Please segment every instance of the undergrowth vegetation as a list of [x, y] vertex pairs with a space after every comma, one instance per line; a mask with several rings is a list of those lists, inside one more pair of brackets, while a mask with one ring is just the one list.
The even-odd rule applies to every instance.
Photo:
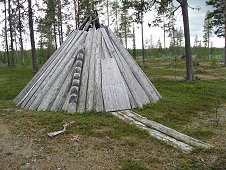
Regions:
[[[160, 141], [149, 136], [147, 132], [139, 129], [133, 125], [129, 125], [113, 116], [109, 113], [100, 113], [92, 112], [81, 114], [70, 114], [63, 112], [39, 112], [22, 110], [11, 101], [18, 94], [34, 75], [30, 67], [0, 67], [0, 119], [4, 124], [9, 125], [13, 134], [20, 134], [33, 135], [37, 133], [37, 129], [45, 129], [44, 132], [55, 131], [61, 129], [63, 124], [67, 122], [73, 122], [73, 125], [68, 127], [65, 135], [78, 134], [87, 138], [92, 138], [104, 140], [108, 137], [115, 146], [107, 145], [106, 147], [111, 149], [115, 147], [126, 156], [119, 160], [114, 158], [119, 164], [118, 169], [153, 169], [165, 169], [220, 169], [226, 165], [224, 160], [225, 156], [224, 150], [225, 146], [222, 140], [226, 140], [226, 136], [225, 132], [226, 128], [225, 124], [226, 120], [222, 119], [220, 112], [217, 118], [216, 113], [217, 109], [225, 106], [226, 100], [226, 85], [225, 81], [226, 71], [220, 62], [211, 69], [211, 61], [205, 63], [201, 60], [196, 69], [204, 70], [196, 73], [197, 81], [190, 82], [184, 81], [185, 73], [185, 65], [184, 60], [179, 59], [176, 64], [174, 61], [155, 59], [146, 61], [146, 65], [142, 68], [161, 95], [162, 99], [156, 103], [149, 104], [141, 109], [135, 109], [136, 112], [150, 119], [175, 129], [186, 134], [217, 146], [216, 148], [207, 151], [197, 150], [190, 154], [184, 154], [180, 151]], [[101, 143], [94, 143], [97, 150], [103, 147]], [[41, 134], [40, 138], [44, 141], [47, 140], [45, 135]], [[217, 125], [215, 121], [220, 121]]]

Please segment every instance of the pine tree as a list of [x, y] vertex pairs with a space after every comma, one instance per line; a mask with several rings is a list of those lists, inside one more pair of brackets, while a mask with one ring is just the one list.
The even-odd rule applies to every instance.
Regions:
[[204, 29], [203, 31], [204, 33], [203, 38], [204, 46], [207, 48], [208, 52], [208, 58], [210, 58], [210, 38], [212, 35], [212, 31], [211, 18], [208, 18], [209, 11], [208, 11], [205, 18], [204, 23], [204, 27], [203, 25]]

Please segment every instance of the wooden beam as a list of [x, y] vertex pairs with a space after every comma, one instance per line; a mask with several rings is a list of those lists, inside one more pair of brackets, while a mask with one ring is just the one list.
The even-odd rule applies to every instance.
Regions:
[[70, 45], [69, 47], [68, 45], [68, 50], [65, 50], [64, 57], [60, 57], [63, 59], [55, 65], [53, 63], [52, 68], [49, 74], [45, 76], [45, 78], [41, 84], [38, 88], [38, 89], [34, 94], [25, 107], [25, 108], [29, 108], [30, 110], [34, 110], [38, 109], [39, 106], [48, 93], [49, 89], [51, 88], [53, 84], [61, 73], [63, 69], [64, 69], [66, 65], [71, 59], [73, 55], [76, 51], [79, 46], [79, 45], [84, 39], [86, 35], [87, 34], [83, 32], [79, 38], [80, 39], [77, 39], [75, 38]]
[[88, 32], [88, 34], [85, 43], [84, 47], [85, 47], [84, 61], [83, 65], [83, 69], [81, 77], [81, 82], [79, 94], [78, 99], [77, 112], [83, 112], [85, 111], [86, 101], [87, 94], [88, 80], [89, 72], [88, 72], [90, 64], [90, 60], [92, 48], [92, 40], [94, 32], [94, 30], [92, 27]]
[[130, 124], [134, 124], [138, 127], [147, 131], [152, 136], [162, 141], [163, 141], [172, 146], [181, 149], [183, 151], [188, 153], [192, 151], [193, 149], [193, 147], [185, 143], [171, 137], [163, 133], [156, 130], [150, 128], [138, 121], [129, 116], [123, 111], [118, 111], [120, 112], [112, 112], [112, 114], [121, 119]]
[[95, 67], [95, 71], [94, 88], [95, 88], [94, 95], [94, 101], [93, 106], [95, 111], [99, 112], [104, 110], [103, 98], [101, 82], [102, 80], [101, 74], [102, 76], [101, 69], [101, 61], [100, 61], [102, 57], [102, 35], [100, 29], [98, 29], [97, 32], [97, 47], [95, 57], [94, 63]]
[[125, 48], [122, 48], [122, 45], [118, 39], [113, 33], [110, 29], [108, 29], [109, 33], [110, 36], [112, 40], [116, 46], [119, 50], [121, 54], [129, 66], [138, 82], [139, 82], [145, 92], [148, 96], [151, 101], [154, 102], [160, 99], [161, 97], [161, 96], [150, 81], [139, 66], [138, 65], [129, 53]]
[[[40, 88], [41, 84], [45, 85], [43, 83], [46, 79], [48, 76], [52, 75], [55, 70], [59, 64], [60, 64], [63, 59], [62, 55], [70, 49], [70, 45], [69, 46], [65, 46], [65, 49], [56, 57], [60, 59], [57, 59], [53, 60], [51, 64], [46, 70], [39, 78], [35, 83], [29, 90], [22, 100], [21, 100], [19, 104], [21, 104], [23, 108], [24, 107], [28, 109], [33, 101], [35, 100], [38, 93], [35, 92], [43, 88]], [[73, 39], [78, 38], [81, 36], [82, 32], [79, 32], [79, 33], [70, 39], [72, 40], [68, 43], [71, 44], [72, 41], [73, 43]]]
[[[140, 108], [143, 107], [141, 106], [150, 102], [148, 97], [138, 81], [137, 80], [132, 72], [132, 71], [124, 59], [119, 50], [116, 46], [111, 40], [111, 37], [108, 36], [105, 29], [103, 27], [101, 30], [103, 35], [105, 35], [104, 38], [107, 43], [111, 45], [107, 48], [111, 49], [111, 54], [116, 60], [119, 67], [120, 71], [123, 76], [125, 82], [127, 86], [127, 90], [130, 97], [130, 100], [132, 108], [134, 108], [134, 102], [135, 100], [135, 105]], [[121, 48], [123, 48], [122, 46]]]
[[191, 137], [181, 133], [173, 129], [167, 127], [159, 123], [149, 120], [146, 118], [142, 116], [137, 114], [137, 113], [130, 111], [126, 111], [123, 113], [130, 117], [140, 122], [148, 127], [149, 127], [167, 135], [183, 142], [193, 146], [200, 147], [208, 149], [212, 147], [212, 146], [199, 140], [195, 139]]
[[89, 70], [84, 70], [89, 72], [88, 79], [87, 89], [86, 106], [86, 110], [89, 111], [93, 110], [94, 108], [93, 109], [94, 102], [93, 104], [94, 100], [94, 96], [95, 90], [94, 86], [95, 78], [95, 61], [97, 46], [97, 35], [98, 33], [95, 28], [94, 31], [94, 33], [92, 39], [93, 43], [90, 45], [92, 45], [92, 49], [90, 55]]
[[20, 104], [23, 102], [21, 102], [30, 90], [36, 83], [40, 78], [46, 71], [49, 67], [53, 60], [57, 60], [58, 59], [58, 55], [63, 51], [64, 51], [65, 47], [69, 44], [73, 37], [78, 33], [77, 31], [73, 31], [64, 42], [53, 54], [45, 63], [42, 67], [35, 75], [30, 81], [19, 94], [15, 97], [14, 101], [16, 104]]

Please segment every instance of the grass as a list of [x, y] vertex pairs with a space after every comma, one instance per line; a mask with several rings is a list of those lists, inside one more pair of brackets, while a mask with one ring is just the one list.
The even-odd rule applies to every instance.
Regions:
[[34, 75], [34, 73], [31, 68], [27, 67], [17, 67], [13, 68], [13, 67], [10, 68], [6, 67], [1, 67], [0, 70], [0, 100], [10, 100], [14, 98], [24, 87]]
[[[90, 112], [82, 114], [70, 114], [63, 112], [40, 112], [20, 110], [11, 100], [18, 94], [34, 75], [30, 67], [18, 67], [14, 68], [0, 67], [0, 109], [14, 109], [9, 111], [0, 110], [0, 121], [9, 126], [13, 134], [23, 134], [27, 136], [39, 136], [43, 144], [49, 143], [51, 146], [53, 141], [48, 141], [45, 136], [46, 132], [59, 130], [65, 122], [70, 122], [74, 121], [73, 126], [69, 126], [66, 132], [66, 136], [70, 137], [70, 135], [79, 134], [84, 138], [83, 142], [87, 142], [87, 140], [102, 141], [94, 143], [96, 151], [100, 152], [104, 147], [111, 151], [113, 147], [117, 152], [112, 155], [112, 160], [116, 162], [113, 169], [136, 169], [145, 170], [150, 168], [159, 169], [215, 169], [224, 167], [225, 163], [225, 153], [219, 148], [208, 151], [198, 150], [196, 152], [186, 155], [160, 141], [149, 136], [146, 132], [139, 129], [132, 125], [127, 124], [108, 113], [101, 112], [101, 113]], [[225, 81], [221, 78], [214, 80], [199, 80], [192, 82], [188, 82], [184, 80], [177, 80], [170, 78], [164, 76], [178, 76], [185, 77], [184, 61], [179, 59], [176, 71], [174, 69], [173, 62], [171, 61], [157, 59], [152, 61], [146, 61], [146, 67], [143, 68], [145, 72], [162, 96], [162, 98], [159, 102], [147, 105], [141, 109], [135, 109], [139, 114], [194, 137], [211, 143], [215, 142], [219, 147], [223, 147], [218, 138], [226, 140], [225, 132], [226, 128], [221, 122], [219, 127], [213, 126], [215, 104], [218, 100], [222, 104], [226, 104], [226, 86]], [[202, 60], [200, 68], [204, 70], [201, 74], [207, 74], [211, 76], [226, 76], [221, 64], [217, 64], [215, 69], [205, 68]], [[60, 138], [55, 140], [64, 147], [64, 140]], [[51, 154], [53, 149], [56, 152], [53, 148], [47, 154]], [[211, 160], [210, 154], [215, 159]], [[42, 128], [45, 134], [41, 133]], [[200, 157], [205, 160], [200, 160]]]

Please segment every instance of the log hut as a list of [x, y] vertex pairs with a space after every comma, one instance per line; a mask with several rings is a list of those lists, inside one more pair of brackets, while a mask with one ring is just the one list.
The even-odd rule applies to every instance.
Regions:
[[148, 78], [133, 58], [110, 29], [111, 28], [101, 25], [99, 22], [98, 16], [89, 16], [84, 20], [79, 29], [72, 32], [65, 41], [53, 54], [14, 100], [16, 104], [26, 109], [30, 110], [47, 111], [45, 110], [56, 111], [66, 111], [72, 113], [89, 111], [93, 110], [97, 112], [104, 111], [115, 111], [126, 110], [136, 108], [141, 108], [146, 104], [158, 101], [161, 97], [161, 96]]

